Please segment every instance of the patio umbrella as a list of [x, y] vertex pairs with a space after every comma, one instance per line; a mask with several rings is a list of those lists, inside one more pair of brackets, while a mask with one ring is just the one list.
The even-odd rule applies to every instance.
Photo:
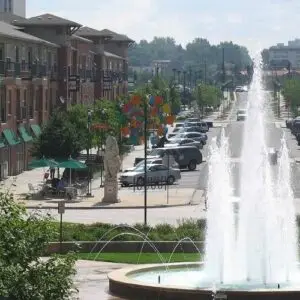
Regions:
[[29, 163], [28, 167], [32, 169], [40, 168], [51, 167], [49, 168], [54, 168], [58, 167], [58, 164], [55, 160], [51, 159], [47, 159], [43, 157], [44, 158], [33, 160]]
[[71, 186], [71, 170], [74, 169], [86, 169], [87, 167], [87, 165], [77, 160], [75, 160], [71, 158], [68, 158], [70, 159], [60, 162], [58, 165], [59, 168], [69, 168], [70, 170], [70, 174], [69, 178], [70, 184]]

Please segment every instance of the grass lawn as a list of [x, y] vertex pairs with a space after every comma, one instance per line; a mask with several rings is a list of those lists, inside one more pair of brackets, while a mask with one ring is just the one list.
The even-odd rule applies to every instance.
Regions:
[[[160, 253], [161, 259], [158, 254], [154, 253], [100, 253], [99, 255], [96, 253], [78, 253], [76, 255], [78, 259], [85, 260], [94, 260], [99, 261], [119, 263], [138, 264], [147, 264], [162, 263], [169, 262], [170, 257], [172, 253]], [[195, 262], [200, 261], [201, 257], [200, 253], [174, 253], [171, 258], [170, 262]]]

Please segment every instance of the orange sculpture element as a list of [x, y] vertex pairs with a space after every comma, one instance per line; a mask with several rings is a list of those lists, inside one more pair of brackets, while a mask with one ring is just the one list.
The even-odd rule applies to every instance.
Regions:
[[164, 131], [162, 127], [159, 127], [157, 131], [158, 135], [161, 136], [164, 134]]
[[173, 116], [167, 116], [166, 119], [166, 123], [170, 125], [174, 123], [175, 119], [175, 117]]
[[163, 103], [163, 98], [160, 96], [155, 96], [155, 102], [154, 100], [155, 104], [155, 105], [159, 105]]
[[141, 98], [139, 95], [134, 95], [131, 99], [131, 104], [134, 105], [139, 105], [141, 101], [140, 102]]
[[132, 128], [136, 128], [137, 127], [137, 123], [135, 119], [131, 120], [131, 126]]
[[156, 116], [158, 112], [158, 109], [156, 107], [152, 107], [151, 110], [151, 116]]
[[123, 136], [126, 136], [130, 134], [130, 129], [127, 127], [125, 127], [121, 129], [121, 132]]

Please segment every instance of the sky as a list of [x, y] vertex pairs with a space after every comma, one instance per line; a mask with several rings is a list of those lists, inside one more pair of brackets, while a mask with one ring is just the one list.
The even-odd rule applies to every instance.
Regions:
[[51, 13], [100, 30], [106, 28], [126, 35], [138, 42], [142, 39], [152, 40], [154, 36], [164, 37], [168, 36], [173, 37], [176, 41], [184, 46], [197, 37], [207, 38], [213, 45], [222, 41], [230, 41], [247, 47], [252, 55], [261, 49], [280, 42], [285, 43], [290, 40], [300, 37], [300, 0], [177, 0], [48, 0], [27, 0], [27, 16], [29, 17], [45, 13]]

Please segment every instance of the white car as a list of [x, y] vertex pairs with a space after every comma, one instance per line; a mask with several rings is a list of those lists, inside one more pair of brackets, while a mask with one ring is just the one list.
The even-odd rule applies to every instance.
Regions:
[[[167, 166], [160, 164], [154, 164], [148, 166], [147, 171], [147, 184], [156, 184], [165, 183], [171, 186], [176, 181], [181, 178], [181, 173], [179, 169], [169, 168]], [[122, 186], [126, 186], [135, 185], [140, 186], [144, 185], [144, 166], [139, 166], [132, 171], [121, 174], [120, 181]]]
[[247, 115], [247, 110], [245, 109], [239, 109], [237, 112], [237, 121], [244, 121], [246, 119]]

